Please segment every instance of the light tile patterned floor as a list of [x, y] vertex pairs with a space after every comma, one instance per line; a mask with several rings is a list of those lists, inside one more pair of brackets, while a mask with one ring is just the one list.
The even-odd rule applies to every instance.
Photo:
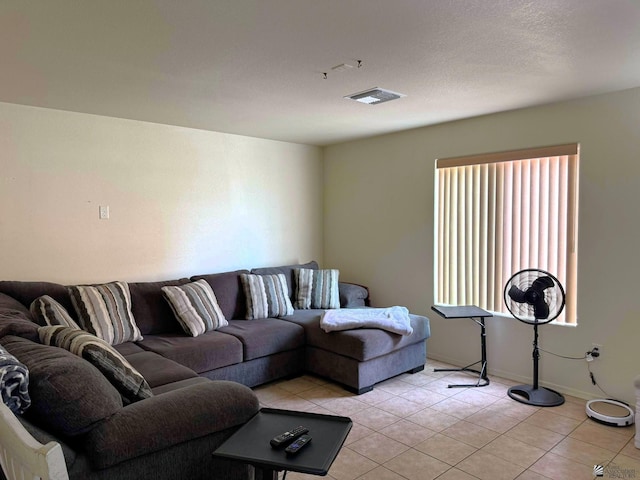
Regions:
[[[254, 389], [263, 406], [346, 416], [353, 420], [354, 425], [339, 455], [325, 478], [329, 480], [562, 480], [593, 480], [593, 465], [605, 466], [604, 478], [640, 479], [640, 451], [633, 446], [634, 427], [619, 428], [603, 426], [586, 417], [584, 400], [567, 396], [564, 406], [541, 408], [520, 404], [507, 396], [507, 389], [515, 382], [491, 376], [491, 385], [480, 388], [446, 388], [451, 383], [469, 383], [469, 374], [434, 372], [434, 368], [449, 367], [441, 363], [429, 360], [424, 371], [416, 374], [405, 374], [376, 385], [373, 391], [359, 396], [350, 393], [338, 385], [310, 375], [272, 383]], [[289, 472], [286, 480], [308, 480], [319, 477]]]

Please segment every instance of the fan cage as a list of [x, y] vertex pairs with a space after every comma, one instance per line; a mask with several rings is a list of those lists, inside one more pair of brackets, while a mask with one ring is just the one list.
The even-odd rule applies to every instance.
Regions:
[[[563, 310], [565, 305], [565, 293], [561, 283], [555, 276], [543, 270], [537, 269], [528, 269], [515, 273], [505, 285], [504, 294], [504, 299], [506, 307], [514, 318], [521, 321], [532, 324], [537, 323], [539, 324], [548, 323], [559, 317]], [[549, 308], [549, 314], [547, 318], [543, 319], [535, 319], [533, 306], [527, 303], [520, 303], [515, 301], [509, 297], [508, 292], [511, 287], [515, 286], [521, 290], [526, 291], [536, 279], [549, 276], [553, 281], [555, 286], [544, 290], [545, 301]]]

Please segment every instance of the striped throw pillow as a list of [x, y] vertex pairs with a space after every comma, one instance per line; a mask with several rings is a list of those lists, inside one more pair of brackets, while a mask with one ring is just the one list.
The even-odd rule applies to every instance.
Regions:
[[295, 302], [295, 308], [300, 309], [336, 309], [340, 308], [339, 288], [339, 270], [335, 269], [294, 269], [294, 275], [296, 287]]
[[257, 274], [241, 274], [241, 280], [245, 294], [247, 305], [246, 319], [250, 320], [271, 317], [279, 317], [293, 314], [294, 310], [289, 297], [288, 288], [285, 275], [281, 274], [255, 275]]
[[50, 326], [59, 325], [70, 327], [76, 329], [81, 329], [78, 325], [71, 317], [65, 308], [61, 304], [51, 297], [46, 294], [35, 299], [30, 306], [30, 311], [34, 316], [39, 324], [43, 325], [45, 324]]
[[188, 284], [177, 286], [168, 286], [162, 287], [163, 294], [171, 307], [178, 321], [185, 332], [190, 336], [195, 337], [208, 331], [214, 330], [229, 324], [219, 306], [213, 290], [205, 280], [199, 280]]
[[133, 402], [153, 396], [150, 386], [144, 378], [124, 357], [105, 341], [85, 331], [62, 326], [39, 327], [38, 332], [41, 343], [62, 348], [86, 360], [95, 366], [121, 394], [128, 402]]
[[106, 284], [91, 286], [74, 286], [67, 288], [81, 325], [83, 329], [112, 345], [116, 345], [130, 341], [138, 341], [143, 339], [139, 329], [136, 324], [131, 309], [131, 297], [127, 282], [114, 282]]

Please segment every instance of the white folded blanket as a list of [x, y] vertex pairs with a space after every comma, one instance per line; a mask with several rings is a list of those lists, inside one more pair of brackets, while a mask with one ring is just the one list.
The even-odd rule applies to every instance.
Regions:
[[336, 309], [326, 310], [321, 314], [320, 327], [326, 332], [338, 331], [350, 329], [363, 328], [377, 328], [386, 330], [401, 335], [410, 335], [413, 331], [410, 322], [408, 308], [400, 306], [386, 307], [388, 308]]

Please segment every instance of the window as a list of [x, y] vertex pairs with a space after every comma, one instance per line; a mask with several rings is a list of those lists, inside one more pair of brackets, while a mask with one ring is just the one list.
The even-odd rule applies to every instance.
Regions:
[[576, 299], [579, 144], [557, 146], [437, 160], [435, 180], [435, 303], [443, 305], [476, 305], [489, 311], [510, 315], [504, 304], [503, 293], [504, 286], [514, 273], [527, 268], [538, 268], [552, 273], [564, 286], [566, 294], [566, 307], [554, 323], [577, 324]]

